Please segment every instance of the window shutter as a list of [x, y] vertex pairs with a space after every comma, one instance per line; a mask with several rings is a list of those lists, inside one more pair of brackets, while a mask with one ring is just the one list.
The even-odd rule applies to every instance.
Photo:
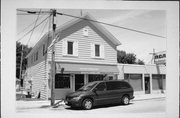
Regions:
[[62, 54], [65, 55], [67, 55], [67, 41], [65, 40], [63, 40], [62, 50]]
[[103, 58], [104, 58], [105, 53], [104, 49], [104, 45], [102, 43], [100, 46], [100, 57]]
[[78, 41], [74, 41], [73, 48], [74, 48], [73, 53], [75, 56], [78, 56]]
[[94, 58], [95, 56], [95, 47], [94, 43], [91, 43], [91, 58]]

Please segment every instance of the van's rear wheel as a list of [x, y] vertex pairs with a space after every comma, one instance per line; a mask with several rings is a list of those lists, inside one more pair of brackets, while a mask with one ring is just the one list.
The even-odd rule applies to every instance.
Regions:
[[123, 96], [122, 100], [122, 104], [127, 105], [128, 105], [130, 100], [128, 96], [126, 95], [124, 96]]
[[84, 99], [82, 105], [83, 108], [87, 110], [90, 110], [92, 108], [93, 104], [92, 100], [87, 98], [88, 99]]

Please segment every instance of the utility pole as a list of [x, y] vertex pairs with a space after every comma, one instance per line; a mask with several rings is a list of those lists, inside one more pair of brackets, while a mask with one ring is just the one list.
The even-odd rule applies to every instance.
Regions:
[[21, 56], [20, 67], [20, 71], [19, 78], [21, 81], [22, 83], [22, 71], [21, 73], [22, 69], [23, 56], [23, 43], [22, 45], [21, 52]]
[[54, 90], [54, 86], [55, 74], [55, 48], [54, 50], [55, 46], [54, 48], [54, 42], [53, 41], [55, 37], [56, 24], [54, 22], [54, 17], [56, 17], [56, 11], [54, 8], [52, 11], [52, 25], [53, 23], [52, 28], [53, 29], [52, 36], [52, 44], [53, 42], [52, 46], [51, 61], [51, 106], [53, 106], [55, 102]]
[[[153, 47], [153, 53], [148, 53], [152, 55], [153, 63], [154, 65], [155, 63], [155, 49]], [[152, 64], [152, 59], [151, 62]]]

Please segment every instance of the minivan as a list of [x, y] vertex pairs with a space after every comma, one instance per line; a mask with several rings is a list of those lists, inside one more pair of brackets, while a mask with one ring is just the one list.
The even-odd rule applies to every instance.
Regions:
[[65, 104], [72, 107], [81, 107], [84, 109], [88, 110], [95, 106], [102, 105], [118, 103], [123, 103], [121, 104], [128, 105], [130, 101], [130, 100], [134, 98], [134, 91], [132, 87], [128, 82], [121, 80], [104, 80], [102, 81], [97, 81], [91, 82], [85, 85], [76, 91], [67, 95], [65, 100]]

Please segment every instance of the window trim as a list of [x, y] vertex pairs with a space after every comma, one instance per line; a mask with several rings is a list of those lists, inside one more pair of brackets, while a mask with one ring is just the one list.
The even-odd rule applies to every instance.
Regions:
[[[79, 41], [78, 40], [70, 39], [65, 39], [64, 41], [63, 39], [62, 53], [63, 56], [76, 57], [78, 57], [79, 53], [78, 55], [79, 51], [79, 46], [78, 48], [79, 44]], [[68, 54], [68, 42], [73, 42], [73, 54]]]
[[[104, 44], [102, 43], [91, 43], [91, 58], [100, 59], [105, 59], [105, 51]], [[94, 45], [99, 45], [99, 55], [101, 56], [96, 56], [96, 48], [95, 50], [96, 46]]]

